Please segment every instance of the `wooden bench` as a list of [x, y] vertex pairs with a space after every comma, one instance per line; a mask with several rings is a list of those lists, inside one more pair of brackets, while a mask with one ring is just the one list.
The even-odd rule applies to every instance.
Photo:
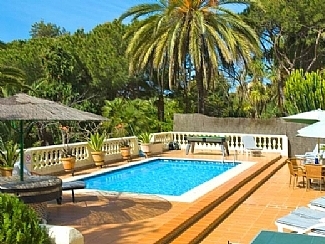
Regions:
[[[66, 191], [71, 190], [72, 192], [72, 202], [75, 202], [75, 199], [74, 190], [79, 189], [84, 189], [85, 187], [85, 183], [82, 181], [72, 181], [70, 182], [62, 182], [62, 191]], [[57, 199], [57, 203], [60, 204], [62, 203], [62, 197], [61, 197]]]

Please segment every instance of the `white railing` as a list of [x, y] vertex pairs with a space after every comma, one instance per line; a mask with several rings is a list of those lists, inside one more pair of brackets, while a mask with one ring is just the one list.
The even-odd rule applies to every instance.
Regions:
[[169, 142], [173, 142], [174, 140], [173, 132], [161, 132], [159, 133], [152, 133], [151, 143], [152, 142], [157, 143], [161, 143], [163, 144], [163, 148], [164, 150], [168, 150], [168, 148]]
[[[61, 172], [64, 170], [60, 160], [62, 153], [63, 145], [55, 145], [51, 146], [30, 148], [25, 150], [25, 163], [28, 169], [41, 174], [48, 174]], [[190, 135], [197, 136], [226, 136], [228, 139], [228, 147], [230, 151], [243, 152], [242, 136], [248, 134], [232, 133], [215, 133], [193, 132], [162, 132], [160, 133], [153, 133], [152, 142], [159, 144], [163, 144], [163, 150], [168, 150], [170, 142], [175, 142], [179, 144], [180, 148], [184, 150], [186, 147], [187, 142], [185, 137]], [[284, 135], [273, 135], [251, 134], [255, 138], [257, 146], [262, 148], [262, 152], [271, 152], [278, 153], [284, 156], [288, 156], [288, 138]], [[76, 168], [88, 167], [94, 164], [91, 157], [87, 142], [70, 143], [69, 145], [76, 156]], [[123, 139], [117, 138], [113, 138], [109, 139], [106, 139], [102, 149], [105, 153], [105, 162], [115, 161], [123, 159], [120, 153], [120, 143]], [[139, 151], [138, 140], [136, 136], [123, 138], [124, 140], [129, 140], [132, 156], [139, 156]], [[195, 147], [198, 150], [211, 150], [220, 149], [219, 145], [203, 143], [197, 143]]]
[[[178, 142], [181, 148], [181, 149], [185, 149], [187, 143], [186, 136], [220, 136], [228, 138], [228, 147], [230, 151], [237, 151], [243, 153], [244, 151], [244, 147], [241, 137], [248, 134], [237, 133], [216, 133], [194, 132], [173, 132], [173, 141]], [[262, 148], [263, 152], [275, 153], [279, 153], [283, 156], [288, 156], [288, 137], [285, 135], [276, 135], [254, 134], [249, 134], [254, 137], [256, 142], [256, 146]], [[220, 146], [216, 144], [200, 143], [196, 143], [195, 148], [198, 150], [209, 150], [219, 148]]]
[[[62, 154], [63, 144], [59, 145], [55, 145], [42, 147], [35, 147], [26, 149], [24, 154], [25, 160], [25, 164], [29, 170], [42, 174], [48, 174], [55, 173], [63, 171], [63, 166], [60, 160]], [[76, 163], [75, 168], [81, 168], [86, 167], [94, 164], [90, 155], [90, 150], [87, 142], [81, 142], [77, 143], [69, 143], [69, 147], [71, 148], [73, 153], [76, 157]], [[122, 140], [121, 138], [112, 138], [110, 139], [106, 139], [102, 149], [105, 153], [105, 161], [114, 161], [123, 159], [120, 153], [120, 144]], [[122, 139], [124, 140], [128, 140], [131, 147], [131, 155], [139, 155], [139, 150], [138, 141], [137, 137], [133, 136], [134, 137], [126, 137]]]

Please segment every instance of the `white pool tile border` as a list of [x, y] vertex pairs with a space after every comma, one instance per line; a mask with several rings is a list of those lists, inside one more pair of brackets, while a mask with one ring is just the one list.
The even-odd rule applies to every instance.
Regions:
[[[245, 161], [235, 161], [241, 163], [233, 168], [196, 187], [185, 193], [180, 196], [176, 196], [153, 194], [140, 194], [134, 193], [105, 191], [85, 189], [86, 190], [78, 190], [78, 192], [85, 194], [94, 194], [99, 195], [131, 197], [142, 198], [153, 198], [158, 197], [163, 198], [169, 201], [182, 202], [192, 202], [209, 192], [223, 184], [232, 178], [236, 176], [253, 166], [257, 162]], [[133, 162], [119, 166], [100, 170], [86, 175], [75, 176], [62, 180], [65, 182], [79, 180], [100, 174], [113, 171], [118, 169], [122, 169], [130, 166], [135, 165], [141, 164], [152, 160], [159, 159], [167, 160], [170, 159], [178, 160], [209, 161], [216, 161], [220, 162], [220, 160], [206, 159], [190, 159], [166, 157], [152, 157], [144, 160]], [[224, 160], [224, 163], [233, 163], [233, 160]]]

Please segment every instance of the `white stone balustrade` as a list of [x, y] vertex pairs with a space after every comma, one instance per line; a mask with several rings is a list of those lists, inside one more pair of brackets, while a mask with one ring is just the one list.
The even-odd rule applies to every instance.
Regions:
[[[25, 164], [27, 168], [31, 171], [41, 174], [48, 174], [62, 172], [64, 171], [63, 166], [60, 160], [64, 146], [62, 145], [56, 145], [40, 147], [35, 147], [26, 149], [24, 154], [25, 158]], [[131, 155], [138, 155], [139, 148], [138, 143], [137, 137], [133, 136], [134, 137], [116, 138], [106, 139], [102, 149], [105, 153], [105, 161], [114, 161], [122, 159], [120, 152], [120, 143], [123, 140], [128, 140], [131, 147]], [[76, 143], [69, 143], [69, 147], [71, 148], [73, 153], [76, 157], [76, 163], [75, 167], [76, 169], [90, 166], [94, 164], [90, 155], [90, 149], [87, 142], [80, 142]]]
[[43, 224], [40, 225], [44, 227], [45, 227], [50, 237], [52, 243], [55, 244], [84, 244], [84, 238], [80, 231], [72, 227], [66, 226], [58, 226]]
[[[26, 149], [25, 154], [25, 163], [28, 169], [41, 174], [46, 174], [63, 172], [63, 167], [60, 161], [60, 158], [62, 154], [63, 145], [52, 145], [54, 146], [37, 147]], [[185, 149], [187, 141], [185, 140], [185, 136], [193, 135], [194, 136], [225, 136], [229, 138], [228, 143], [230, 151], [234, 151], [243, 152], [243, 145], [241, 137], [247, 134], [233, 133], [215, 133], [193, 132], [163, 132], [159, 133], [153, 133], [151, 141], [155, 143], [163, 143], [163, 150], [168, 150], [168, 144], [173, 141], [178, 143], [183, 150]], [[275, 135], [249, 134], [255, 137], [257, 147], [262, 147], [262, 152], [270, 152], [279, 153], [284, 156], [288, 156], [288, 139], [286, 135]], [[90, 156], [89, 149], [87, 142], [70, 143], [69, 145], [76, 156], [76, 169], [83, 167], [88, 167], [94, 164]], [[104, 141], [103, 150], [105, 153], [105, 162], [121, 160], [120, 147], [121, 138], [111, 138]], [[134, 157], [139, 155], [139, 147], [137, 137], [133, 136], [134, 137], [126, 137], [122, 140], [129, 140], [131, 148], [131, 153]], [[197, 143], [195, 147], [198, 150], [211, 150], [216, 149], [219, 145], [203, 143]]]
[[[248, 134], [237, 133], [216, 133], [194, 132], [173, 132], [173, 140], [179, 143], [181, 149], [185, 149], [187, 141], [185, 139], [186, 136], [217, 136], [228, 137], [228, 147], [230, 151], [234, 151], [243, 152], [244, 148], [242, 140], [241, 141], [241, 137]], [[270, 152], [279, 153], [283, 156], [288, 156], [288, 137], [285, 135], [275, 135], [253, 134], [249, 134], [254, 137], [256, 142], [256, 146], [262, 148], [262, 152]], [[210, 150], [221, 147], [217, 144], [201, 143], [196, 143], [195, 148], [198, 150]]]
[[163, 145], [163, 149], [166, 150], [168, 149], [168, 143], [174, 141], [173, 132], [161, 132], [159, 133], [152, 133], [152, 135], [151, 142], [156, 143], [162, 143]]

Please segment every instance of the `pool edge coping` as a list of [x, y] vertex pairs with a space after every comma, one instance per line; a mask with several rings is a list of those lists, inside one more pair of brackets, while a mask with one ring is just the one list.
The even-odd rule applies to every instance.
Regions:
[[80, 180], [109, 172], [126, 168], [159, 159], [167, 160], [169, 159], [178, 160], [201, 161], [205, 161], [229, 163], [239, 162], [240, 164], [205, 182], [195, 187], [179, 196], [175, 196], [159, 194], [151, 194], [139, 193], [125, 192], [109, 191], [93, 189], [81, 189], [77, 191], [83, 194], [87, 194], [91, 193], [100, 196], [110, 196], [114, 197], [119, 196], [124, 197], [137, 198], [154, 199], [161, 198], [165, 200], [173, 202], [177, 202], [190, 203], [195, 201], [209, 192], [220, 186], [241, 173], [247, 170], [251, 167], [257, 162], [249, 161], [210, 159], [192, 159], [172, 157], [152, 157], [146, 159], [128, 163], [121, 165], [103, 169], [90, 173], [86, 175], [75, 176], [64, 179], [63, 178], [63, 182], [68, 182], [73, 181]]

